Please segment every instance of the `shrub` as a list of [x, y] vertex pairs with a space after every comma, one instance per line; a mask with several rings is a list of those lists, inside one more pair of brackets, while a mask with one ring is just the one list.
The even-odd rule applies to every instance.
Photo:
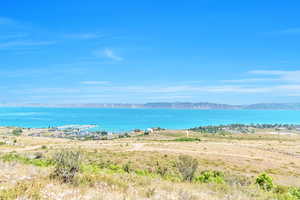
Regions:
[[248, 186], [252, 184], [252, 182], [251, 178], [244, 176], [237, 175], [231, 174], [229, 175], [224, 177], [224, 181], [230, 185], [231, 186]]
[[10, 162], [15, 161], [25, 164], [28, 164], [41, 167], [47, 167], [53, 165], [53, 162], [51, 160], [41, 159], [31, 158], [33, 159], [17, 154], [13, 153], [9, 153], [1, 157], [2, 160], [6, 162]]
[[209, 170], [201, 172], [201, 175], [195, 178], [196, 183], [197, 182], [206, 183], [212, 183], [210, 182], [219, 183], [224, 183], [224, 175], [223, 173], [219, 171], [214, 171]]
[[270, 191], [272, 190], [274, 186], [272, 178], [265, 173], [264, 173], [260, 175], [256, 178], [256, 184], [258, 184], [260, 188], [266, 191]]
[[104, 136], [100, 139], [103, 140], [108, 140], [108, 137], [106, 136]]
[[156, 173], [160, 175], [161, 176], [165, 176], [166, 175], [168, 171], [168, 167], [166, 166], [162, 166], [159, 162], [158, 160], [156, 163]]
[[180, 142], [192, 142], [201, 141], [201, 139], [197, 138], [181, 137], [183, 138], [178, 138], [173, 141]]
[[31, 182], [25, 181], [24, 182], [20, 182], [16, 183], [14, 187], [8, 187], [10, 188], [0, 190], [0, 199], [3, 200], [22, 199], [32, 199], [36, 200], [38, 199], [42, 199], [42, 198], [40, 194], [42, 193], [40, 192], [44, 186], [44, 183], [40, 181]]
[[108, 134], [108, 132], [106, 131], [102, 131], [99, 133], [103, 136], [107, 136]]
[[190, 156], [185, 155], [181, 155], [180, 157], [179, 155], [179, 159], [176, 163], [176, 166], [182, 177], [184, 181], [192, 181], [196, 170], [198, 166], [198, 161], [192, 157]]
[[23, 129], [18, 128], [16, 130], [15, 128], [12, 132], [13, 135], [17, 136], [21, 135], [23, 131], [21, 130]]
[[154, 196], [156, 189], [157, 188], [148, 188], [146, 191], [146, 197], [148, 198], [152, 198], [150, 197]]
[[65, 183], [69, 183], [73, 182], [75, 176], [79, 170], [80, 166], [80, 158], [81, 160], [80, 151], [64, 150], [55, 155], [54, 159], [55, 163], [55, 168], [51, 175], [51, 178], [57, 178], [60, 180]]
[[125, 172], [130, 173], [132, 170], [131, 164], [132, 163], [128, 162], [122, 166], [122, 168]]
[[124, 136], [126, 137], [130, 137], [132, 136], [128, 133], [125, 133]]
[[294, 199], [300, 200], [300, 188], [297, 188], [293, 187], [289, 189], [289, 194], [294, 197], [296, 198]]
[[109, 169], [115, 172], [122, 172], [122, 170], [123, 170], [121, 166], [115, 164], [111, 164], [108, 166], [108, 170]]
[[135, 172], [137, 175], [142, 176], [150, 176], [151, 174], [149, 171], [145, 170], [136, 169]]
[[34, 155], [34, 159], [42, 159], [44, 157], [42, 152], [36, 152]]
[[280, 185], [276, 185], [278, 186], [274, 187], [274, 191], [272, 192], [279, 194], [285, 194], [289, 192], [289, 187]]

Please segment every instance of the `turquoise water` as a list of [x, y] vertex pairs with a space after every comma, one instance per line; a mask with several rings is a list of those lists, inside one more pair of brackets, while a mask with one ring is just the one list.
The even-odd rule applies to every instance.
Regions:
[[88, 108], [6, 108], [2, 107], [0, 110], [0, 126], [16, 126], [23, 127], [40, 128], [52, 126], [58, 126], [74, 124], [82, 125], [87, 124], [96, 124], [102, 130], [106, 130], [115, 132], [132, 130], [136, 128], [143, 129], [151, 127], [158, 127], [173, 129], [181, 129], [204, 125], [215, 125], [237, 123], [242, 123], [246, 124], [255, 123], [279, 123], [300, 124], [300, 111], [280, 110], [273, 111], [269, 110], [188, 110], [166, 109], [110, 109]]

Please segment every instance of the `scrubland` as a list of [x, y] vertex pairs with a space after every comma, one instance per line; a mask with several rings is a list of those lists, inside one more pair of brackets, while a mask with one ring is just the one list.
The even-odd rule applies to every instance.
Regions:
[[12, 128], [0, 128], [0, 199], [77, 199], [134, 200], [138, 199], [189, 200], [261, 200], [265, 199], [294, 200], [300, 199], [300, 137], [296, 134], [269, 134], [265, 131], [245, 134], [209, 134], [190, 131], [188, 136], [184, 130], [163, 130], [147, 135], [136, 133], [126, 138], [117, 138], [110, 140], [73, 140], [61, 138], [37, 137], [29, 137], [25, 129], [21, 135], [12, 135]]

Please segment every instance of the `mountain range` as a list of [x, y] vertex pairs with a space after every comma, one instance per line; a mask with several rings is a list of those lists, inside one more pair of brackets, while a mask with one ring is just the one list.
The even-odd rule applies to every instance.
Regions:
[[0, 104], [1, 107], [56, 107], [79, 108], [130, 108], [134, 109], [135, 108], [164, 109], [197, 109], [201, 110], [218, 109], [238, 109], [261, 110], [300, 110], [300, 103], [263, 103], [244, 105], [237, 105], [223, 104], [204, 102], [197, 103], [185, 102], [156, 102], [152, 103], [138, 104], [134, 104], [118, 103], [120, 104], [112, 103], [98, 103], [76, 104]]

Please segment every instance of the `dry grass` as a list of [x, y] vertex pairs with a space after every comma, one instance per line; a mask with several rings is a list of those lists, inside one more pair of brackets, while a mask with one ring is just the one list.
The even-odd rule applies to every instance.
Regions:
[[[104, 141], [81, 141], [39, 137], [18, 136], [16, 145], [3, 145], [0, 150], [3, 155], [13, 151], [23, 156], [29, 156], [39, 152], [46, 158], [50, 158], [58, 151], [64, 148], [80, 149], [84, 157], [82, 169], [75, 178], [74, 183], [63, 183], [48, 177], [54, 167], [38, 167], [31, 164], [24, 164], [16, 160], [12, 162], [0, 162], [0, 199], [90, 199], [180, 199], [184, 200], [203, 199], [245, 200], [249, 199], [284, 199], [270, 192], [264, 192], [253, 184], [255, 177], [262, 172], [266, 172], [274, 178], [275, 184], [287, 186], [300, 186], [300, 140], [299, 136], [277, 135], [248, 135], [214, 136], [195, 133], [191, 132], [189, 137], [197, 137], [202, 141], [182, 142], [175, 142], [174, 139], [186, 136], [184, 131], [167, 131], [153, 135], [143, 136]], [[224, 172], [226, 177], [226, 184], [209, 183], [205, 184], [182, 182], [175, 164], [178, 159], [179, 155], [188, 155], [198, 160], [199, 166], [194, 175], [199, 175], [202, 170], [218, 170]], [[0, 134], [9, 131], [6, 129], [0, 129]]]

